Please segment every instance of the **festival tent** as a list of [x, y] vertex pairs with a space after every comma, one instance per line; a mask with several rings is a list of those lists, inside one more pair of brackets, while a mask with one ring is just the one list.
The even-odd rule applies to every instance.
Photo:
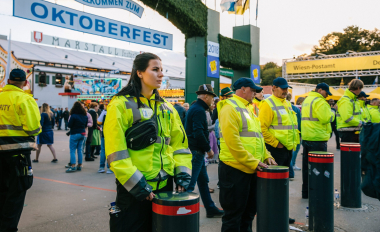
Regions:
[[345, 90], [341, 88], [340, 88], [336, 90], [338, 91], [338, 92], [342, 94], [344, 94]]
[[380, 87], [377, 87], [377, 88], [370, 92], [371, 93], [380, 94]]
[[[329, 89], [330, 91], [333, 95], [326, 98], [326, 100], [332, 99], [337, 101], [338, 100], [344, 95], [342, 94], [336, 90], [331, 87]], [[311, 92], [306, 93], [301, 95], [299, 95], [295, 96], [295, 100], [296, 102], [299, 97], [304, 97], [306, 98], [309, 94]]]

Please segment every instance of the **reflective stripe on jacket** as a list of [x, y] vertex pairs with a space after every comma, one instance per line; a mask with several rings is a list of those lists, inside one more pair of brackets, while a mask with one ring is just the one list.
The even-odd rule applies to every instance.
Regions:
[[369, 112], [371, 116], [371, 122], [374, 123], [380, 123], [380, 113], [379, 108], [378, 106], [368, 105]]
[[11, 152], [16, 151], [31, 150], [36, 148], [35, 140], [34, 136], [38, 135], [41, 131], [40, 122], [41, 118], [37, 103], [32, 97], [21, 89], [13, 85], [8, 84], [3, 88], [3, 92], [0, 93], [0, 152]]
[[302, 114], [301, 123], [302, 130], [301, 132], [303, 140], [310, 141], [328, 141], [332, 132], [331, 123], [334, 119], [335, 113], [331, 111], [330, 107], [323, 96], [317, 92], [312, 91], [309, 95], [304, 101], [302, 105], [302, 109], [301, 116]]
[[337, 103], [338, 109], [338, 111], [336, 115], [337, 117], [337, 129], [343, 131], [356, 131], [360, 130], [360, 125], [361, 113], [359, 101], [357, 99], [356, 95], [353, 93], [348, 89], [346, 89], [344, 94]]
[[220, 133], [220, 144], [221, 150], [219, 156], [220, 160], [226, 164], [247, 173], [254, 173], [259, 162], [271, 157], [269, 153], [266, 149], [264, 139], [261, 130], [260, 122], [257, 116], [253, 112], [250, 104], [245, 100], [236, 95], [231, 98], [218, 103], [218, 113]]
[[[134, 97], [115, 96], [112, 100], [107, 108], [107, 116], [104, 125], [104, 135], [107, 160], [117, 179], [128, 191], [138, 199], [145, 194], [154, 190], [163, 188], [166, 184], [168, 176], [184, 175], [191, 176], [191, 163], [192, 155], [188, 147], [188, 142], [179, 115], [172, 105], [161, 98], [157, 100], [154, 94], [149, 100], [144, 97], [139, 97], [144, 106], [138, 109], [137, 99]], [[158, 132], [157, 141], [153, 144], [141, 150], [132, 150], [127, 148], [125, 133], [133, 124], [142, 121], [148, 120], [153, 116], [153, 112], [157, 103], [157, 116]]]
[[[266, 99], [262, 105], [268, 104], [271, 109], [273, 116], [272, 121], [268, 129], [269, 133], [270, 133], [289, 150], [294, 150], [300, 142], [299, 129], [298, 131], [297, 118], [296, 113], [292, 110], [291, 103], [286, 100], [285, 99], [283, 104], [278, 98], [273, 95]], [[261, 116], [266, 117], [268, 115], [261, 115], [259, 120], [263, 120]]]

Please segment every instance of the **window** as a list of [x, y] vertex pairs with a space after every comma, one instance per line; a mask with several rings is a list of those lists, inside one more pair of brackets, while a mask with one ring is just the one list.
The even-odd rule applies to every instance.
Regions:
[[38, 76], [39, 77], [38, 80], [38, 85], [41, 86], [45, 86], [47, 85], [49, 80], [47, 79], [49, 79], [45, 72], [40, 72]]
[[62, 87], [64, 82], [62, 74], [58, 73], [55, 75], [55, 78], [53, 78], [53, 84], [54, 84], [58, 87]]

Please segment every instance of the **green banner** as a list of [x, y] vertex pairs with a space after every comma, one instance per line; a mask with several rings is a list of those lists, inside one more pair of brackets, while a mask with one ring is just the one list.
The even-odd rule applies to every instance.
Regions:
[[230, 69], [228, 69], [220, 68], [220, 75], [224, 76], [233, 77], [234, 75], [234, 71]]

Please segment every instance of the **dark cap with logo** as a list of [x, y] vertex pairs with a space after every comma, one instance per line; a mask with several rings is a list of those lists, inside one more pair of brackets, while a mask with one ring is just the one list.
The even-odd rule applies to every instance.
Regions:
[[249, 87], [253, 89], [261, 91], [263, 88], [260, 87], [255, 85], [252, 79], [243, 77], [234, 82], [233, 87], [234, 91], [235, 91], [242, 88], [243, 87]]
[[289, 88], [293, 88], [292, 87], [288, 85], [288, 83], [286, 79], [281, 77], [279, 77], [273, 80], [273, 85], [279, 87], [283, 89]]
[[370, 96], [371, 95], [368, 95], [363, 91], [362, 90], [358, 96], [358, 98], [362, 97], [366, 97], [366, 98]]
[[321, 83], [317, 85], [316, 88], [317, 89], [321, 89], [326, 91], [328, 95], [332, 96], [331, 95], [333, 94], [329, 91], [329, 85], [325, 83]]
[[14, 69], [10, 72], [9, 79], [9, 80], [18, 81], [26, 81], [26, 74], [23, 70], [19, 69]]
[[214, 93], [212, 86], [209, 84], [202, 84], [204, 85], [200, 85], [198, 89], [198, 91], [196, 91], [197, 96], [198, 95], [202, 94], [206, 94], [213, 95], [214, 97], [218, 96]]

